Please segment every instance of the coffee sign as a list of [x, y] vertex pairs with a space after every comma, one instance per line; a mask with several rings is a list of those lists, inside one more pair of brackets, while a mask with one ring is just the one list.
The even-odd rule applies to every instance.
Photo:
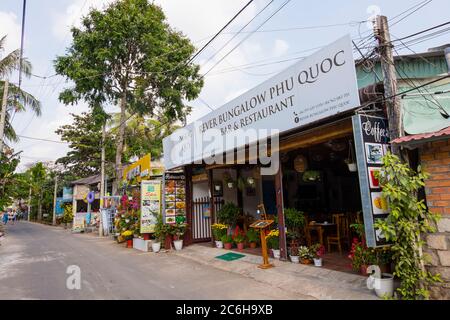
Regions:
[[356, 152], [362, 204], [366, 238], [368, 247], [376, 247], [388, 244], [384, 236], [381, 231], [374, 228], [375, 222], [379, 219], [385, 219], [388, 215], [390, 211], [386, 199], [383, 197], [381, 188], [376, 173], [380, 171], [382, 166], [382, 157], [386, 154], [389, 149], [389, 136], [388, 123], [387, 118], [360, 115], [356, 115], [352, 117]]

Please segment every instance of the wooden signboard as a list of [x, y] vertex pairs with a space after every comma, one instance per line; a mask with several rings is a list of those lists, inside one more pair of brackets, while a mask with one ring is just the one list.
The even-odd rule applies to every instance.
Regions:
[[261, 230], [260, 231], [261, 246], [262, 250], [263, 262], [261, 265], [257, 266], [262, 269], [267, 269], [273, 267], [274, 265], [269, 263], [267, 248], [267, 245], [265, 236], [265, 229], [271, 225], [273, 224], [274, 220], [258, 220], [256, 221], [249, 226], [252, 228]]

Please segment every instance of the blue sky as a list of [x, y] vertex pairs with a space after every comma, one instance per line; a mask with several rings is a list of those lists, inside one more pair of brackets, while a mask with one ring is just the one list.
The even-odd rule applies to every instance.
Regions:
[[[400, 37], [448, 21], [450, 6], [449, 0], [434, 0], [416, 12], [400, 21], [406, 14], [393, 19], [397, 15], [423, 1], [419, 0], [386, 1], [360, 0], [336, 1], [326, 0], [313, 2], [292, 0], [260, 29], [267, 32], [254, 33], [207, 75], [200, 99], [190, 102], [194, 109], [189, 121], [195, 120], [211, 111], [204, 103], [216, 109], [238, 95], [257, 85], [275, 73], [286, 68], [298, 58], [313, 53], [315, 50], [306, 50], [323, 46], [348, 33], [357, 40], [361, 35], [366, 36], [371, 32], [365, 23], [355, 23], [367, 20], [376, 9], [391, 19], [391, 31], [394, 37]], [[54, 74], [53, 61], [57, 55], [61, 55], [71, 41], [70, 26], [79, 23], [80, 17], [88, 12], [90, 7], [101, 8], [112, 0], [27, 0], [25, 55], [32, 62], [35, 75], [50, 76]], [[161, 5], [170, 24], [183, 32], [199, 47], [218, 30], [248, 1], [228, 0], [160, 0], [155, 2]], [[44, 79], [34, 77], [23, 80], [23, 88], [36, 96], [42, 102], [43, 116], [37, 119], [28, 113], [15, 115], [13, 124], [20, 135], [56, 140], [60, 139], [54, 132], [59, 126], [72, 122], [69, 113], [79, 113], [88, 109], [83, 102], [75, 106], [65, 106], [58, 101], [58, 93], [69, 84], [59, 77]], [[0, 35], [8, 34], [7, 52], [20, 46], [22, 0], [0, 0]], [[28, 163], [54, 160], [64, 155], [68, 150], [65, 144], [35, 141], [24, 138], [13, 147], [18, 151], [24, 150], [20, 170]], [[202, 66], [202, 74], [248, 34], [244, 33], [234, 39], [211, 60], [206, 61], [231, 38], [233, 34], [222, 35], [195, 61]], [[270, 0], [255, 0], [226, 31], [235, 32], [252, 19], [255, 14], [270, 2]], [[274, 0], [244, 31], [252, 31], [286, 0]], [[450, 35], [443, 36], [412, 46], [413, 51], [422, 52], [431, 47], [450, 43]], [[305, 27], [315, 28], [278, 31], [273, 30]], [[259, 67], [247, 66], [258, 61]], [[13, 75], [11, 81], [17, 82], [17, 75]], [[406, 49], [400, 53], [412, 53]], [[289, 61], [269, 64], [280, 60]], [[113, 106], [108, 111], [117, 111]], [[337, 26], [329, 25], [346, 24]]]

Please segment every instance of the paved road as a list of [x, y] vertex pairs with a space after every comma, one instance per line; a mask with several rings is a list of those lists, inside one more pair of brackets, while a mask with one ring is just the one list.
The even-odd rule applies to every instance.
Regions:
[[[292, 295], [277, 288], [271, 288], [266, 285], [245, 277], [199, 264], [193, 261], [165, 253], [146, 253], [124, 247], [109, 239], [102, 239], [90, 234], [73, 234], [61, 228], [25, 222], [20, 222], [7, 227], [7, 236], [0, 247], [0, 299], [300, 299], [305, 297]], [[70, 290], [66, 288], [67, 268], [70, 264], [81, 267], [81, 290]]]

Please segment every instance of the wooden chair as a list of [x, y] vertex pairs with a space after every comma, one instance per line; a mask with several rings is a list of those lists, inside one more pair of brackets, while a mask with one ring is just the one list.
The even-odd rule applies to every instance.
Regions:
[[337, 245], [338, 247], [339, 253], [342, 254], [342, 245], [346, 239], [347, 241], [349, 237], [349, 233], [348, 220], [345, 214], [334, 214], [332, 217], [332, 222], [336, 224], [336, 233], [335, 235], [327, 236], [328, 252], [331, 252], [331, 245]]

